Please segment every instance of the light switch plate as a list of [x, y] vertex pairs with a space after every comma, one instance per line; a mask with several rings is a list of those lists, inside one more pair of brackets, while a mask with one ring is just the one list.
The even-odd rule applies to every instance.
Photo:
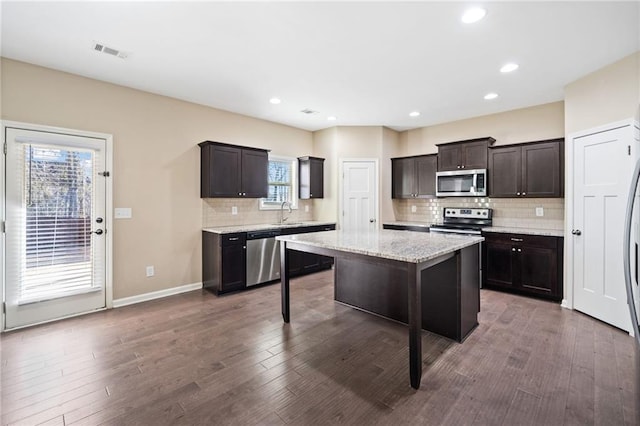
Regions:
[[146, 269], [146, 277], [153, 277], [155, 275], [154, 266], [147, 266]]
[[237, 206], [232, 206], [231, 213], [233, 215], [237, 215], [238, 213], [238, 211]]
[[309, 206], [307, 205], [305, 205], [305, 212], [309, 212]]
[[115, 208], [114, 211], [114, 218], [117, 219], [128, 219], [132, 218], [132, 209], [130, 208]]
[[417, 211], [417, 206], [413, 205], [411, 207], [411, 211], [412, 213], [416, 213]]
[[540, 217], [544, 216], [544, 211], [543, 207], [536, 207], [535, 211], [536, 215], [536, 216]]

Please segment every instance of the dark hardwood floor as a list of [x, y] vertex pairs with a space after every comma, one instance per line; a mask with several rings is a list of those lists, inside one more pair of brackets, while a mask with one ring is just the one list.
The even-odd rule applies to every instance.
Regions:
[[280, 285], [274, 285], [219, 298], [203, 290], [0, 335], [2, 424], [38, 425], [126, 425], [321, 424], [342, 423], [364, 425], [426, 424], [531, 425], [590, 424], [633, 425], [634, 346], [632, 337], [587, 316], [561, 308], [553, 303], [483, 289], [480, 325], [462, 345], [424, 331], [422, 387], [417, 392], [410, 387], [408, 377], [408, 340], [406, 327], [333, 302], [333, 271], [328, 271], [292, 280], [292, 321], [285, 326], [280, 313]]

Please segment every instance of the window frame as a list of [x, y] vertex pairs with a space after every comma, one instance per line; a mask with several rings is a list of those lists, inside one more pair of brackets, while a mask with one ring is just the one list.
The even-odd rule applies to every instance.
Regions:
[[[289, 192], [290, 196], [290, 200], [288, 200], [292, 209], [298, 209], [298, 201], [299, 197], [298, 190], [298, 162], [297, 158], [293, 157], [274, 155], [269, 154], [268, 161], [271, 162], [287, 162], [291, 163], [291, 180], [290, 184], [291, 188]], [[281, 210], [281, 203], [271, 202], [266, 201], [266, 198], [260, 198], [260, 203], [259, 210]], [[271, 187], [271, 181], [267, 184]]]

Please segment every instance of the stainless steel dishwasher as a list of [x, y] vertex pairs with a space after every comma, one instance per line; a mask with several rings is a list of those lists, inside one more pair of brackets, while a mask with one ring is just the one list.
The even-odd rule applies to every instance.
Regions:
[[247, 232], [246, 255], [246, 285], [247, 287], [278, 279], [280, 278], [280, 251], [279, 242], [274, 238], [280, 234], [280, 230], [266, 230], [264, 231], [257, 231]]

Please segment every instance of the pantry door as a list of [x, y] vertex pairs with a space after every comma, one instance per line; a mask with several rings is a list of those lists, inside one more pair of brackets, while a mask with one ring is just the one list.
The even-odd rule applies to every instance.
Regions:
[[623, 268], [623, 238], [625, 210], [631, 177], [635, 160], [632, 154], [635, 150], [632, 132], [630, 126], [603, 131], [573, 138], [573, 152], [574, 176], [572, 243], [573, 247], [573, 278], [574, 308], [607, 323], [627, 331], [631, 330]]
[[342, 181], [342, 195], [343, 193], [341, 226], [343, 231], [364, 231], [373, 230], [378, 227], [377, 220], [377, 165], [375, 160], [344, 160], [342, 163], [343, 180]]
[[106, 234], [108, 230], [106, 216], [106, 139], [43, 131], [39, 131], [7, 126], [5, 130], [6, 153], [5, 160], [6, 179], [5, 268], [5, 329], [12, 329], [106, 308]]

